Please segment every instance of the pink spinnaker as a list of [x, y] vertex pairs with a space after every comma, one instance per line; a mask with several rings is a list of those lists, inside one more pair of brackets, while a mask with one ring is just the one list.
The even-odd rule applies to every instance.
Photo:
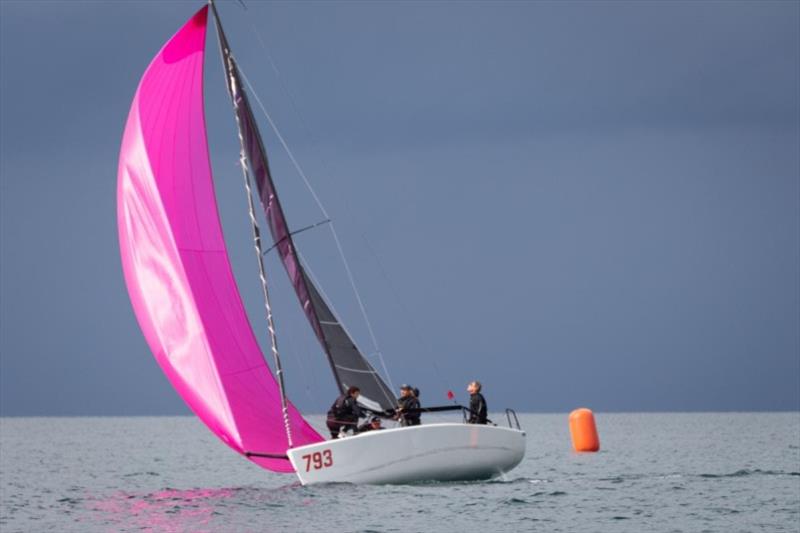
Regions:
[[[263, 356], [244, 309], [231, 268], [218, 215], [207, 144], [203, 98], [203, 67], [208, 8], [201, 8], [157, 54], [143, 76], [133, 101], [123, 137], [118, 172], [118, 225], [123, 271], [135, 314], [150, 347], [169, 380], [194, 412], [217, 436], [237, 452], [283, 455], [289, 447], [284, 429], [279, 388]], [[289, 410], [294, 447], [324, 440], [290, 403]], [[261, 466], [281, 473], [294, 471], [286, 458], [248, 457]]]

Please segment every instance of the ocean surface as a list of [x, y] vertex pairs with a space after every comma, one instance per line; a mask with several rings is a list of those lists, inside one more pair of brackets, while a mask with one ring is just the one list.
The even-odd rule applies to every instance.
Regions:
[[[193, 417], [67, 418], [1, 418], [0, 426], [0, 532], [39, 531], [346, 532], [578, 532], [709, 532], [800, 531], [800, 413], [596, 414], [602, 449], [598, 454], [572, 453], [566, 414], [524, 414], [519, 418], [528, 435], [525, 461], [504, 478], [486, 482], [377, 486], [338, 484], [302, 487], [293, 475], [281, 475], [264, 471], [230, 451]], [[318, 427], [323, 418], [313, 416], [310, 420]]]

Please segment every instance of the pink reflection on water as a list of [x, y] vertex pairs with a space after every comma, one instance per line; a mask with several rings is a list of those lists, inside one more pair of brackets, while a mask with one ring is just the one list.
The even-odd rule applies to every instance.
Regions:
[[190, 489], [186, 490], [166, 489], [144, 495], [140, 495], [123, 492], [117, 492], [106, 498], [91, 500], [88, 506], [90, 510], [107, 516], [95, 516], [94, 522], [107, 526], [109, 531], [132, 528], [148, 531], [161, 531], [169, 533], [186, 531], [203, 532], [212, 532], [220, 528], [211, 526], [211, 522], [220, 514], [216, 509], [236, 494], [240, 489], [221, 488], [223, 489]]

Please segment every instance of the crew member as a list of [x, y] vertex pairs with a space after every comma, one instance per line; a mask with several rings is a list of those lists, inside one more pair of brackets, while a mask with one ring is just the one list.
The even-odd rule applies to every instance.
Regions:
[[414, 393], [414, 388], [404, 383], [400, 388], [400, 398], [398, 398], [398, 407], [396, 410], [396, 417], [400, 422], [400, 426], [411, 426], [420, 425], [420, 403], [417, 397]]
[[363, 417], [363, 413], [357, 402], [360, 391], [359, 387], [350, 386], [346, 394], [341, 395], [333, 404], [327, 414], [326, 424], [331, 433], [332, 438], [338, 438], [341, 431], [353, 430], [354, 432], [358, 431], [357, 424], [359, 417]]
[[470, 411], [469, 423], [478, 424], [487, 424], [487, 406], [485, 398], [480, 392], [482, 387], [480, 381], [473, 381], [468, 384], [467, 391], [470, 395], [470, 403], [469, 407]]
[[376, 430], [381, 430], [385, 428], [383, 428], [381, 419], [378, 417], [372, 417], [369, 421], [359, 426], [358, 431], [360, 433]]

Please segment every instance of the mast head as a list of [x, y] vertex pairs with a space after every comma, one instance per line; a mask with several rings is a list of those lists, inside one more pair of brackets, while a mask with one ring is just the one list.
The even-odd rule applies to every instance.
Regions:
[[[243, 0], [237, 0], [238, 2], [244, 10], [247, 10], [247, 7]], [[208, 4], [211, 6], [214, 6], [215, 4], [215, 0], [208, 0]]]

